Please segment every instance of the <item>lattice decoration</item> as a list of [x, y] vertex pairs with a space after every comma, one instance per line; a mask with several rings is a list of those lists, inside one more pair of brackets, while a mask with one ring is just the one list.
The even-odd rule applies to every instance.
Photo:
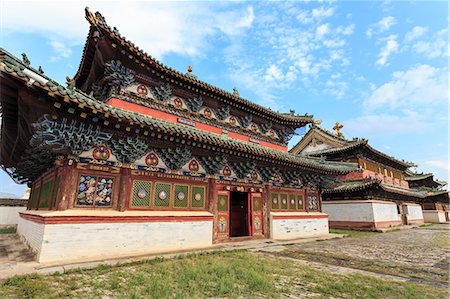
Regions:
[[131, 201], [131, 206], [134, 207], [149, 207], [150, 205], [151, 193], [151, 182], [148, 181], [134, 180], [133, 183]]
[[252, 196], [252, 210], [255, 211], [261, 211], [261, 197], [254, 196], [253, 198]]
[[189, 98], [186, 100], [186, 104], [189, 109], [193, 112], [198, 113], [200, 110], [203, 104], [203, 100], [201, 96], [197, 97]]
[[206, 171], [207, 173], [212, 175], [214, 174], [218, 174], [223, 167], [227, 164], [227, 160], [226, 157], [218, 155], [212, 155], [214, 156], [209, 156], [197, 157], [198, 160], [203, 167]]
[[92, 85], [92, 89], [94, 96], [98, 99], [106, 99], [110, 93], [118, 93], [121, 89], [133, 84], [136, 83], [135, 76], [135, 71], [127, 68], [117, 61], [112, 60], [104, 64], [105, 66], [104, 75], [101, 81]]
[[61, 178], [61, 176], [58, 176], [56, 180], [55, 187], [55, 189], [52, 201], [53, 203], [53, 209], [56, 209], [57, 205], [57, 202], [59, 189]]
[[172, 87], [168, 84], [166, 85], [164, 85], [152, 87], [150, 89], [155, 98], [160, 101], [165, 102], [169, 101], [173, 94], [172, 91]]
[[112, 195], [113, 179], [111, 178], [103, 177], [99, 177], [98, 180], [97, 184], [97, 188], [95, 200], [95, 206], [102, 206], [106, 207], [111, 205]]
[[289, 209], [294, 209], [294, 211], [297, 207], [296, 200], [296, 196], [292, 194], [290, 194], [288, 200], [289, 200], [288, 204], [289, 202]]
[[205, 187], [201, 186], [192, 186], [191, 189], [191, 207], [198, 208], [203, 208], [205, 205]]
[[54, 153], [62, 153], [64, 154], [71, 153], [78, 156], [81, 152], [86, 151], [96, 145], [104, 143], [110, 139], [112, 135], [107, 133], [102, 132], [99, 126], [95, 126], [91, 124], [87, 124], [73, 120], [71, 121], [65, 118], [59, 123], [50, 119], [50, 115], [46, 114], [36, 123], [32, 125], [35, 131], [30, 141], [30, 145], [33, 147], [44, 145]]
[[130, 163], [134, 162], [144, 155], [144, 154], [148, 152], [149, 146], [145, 141], [140, 139], [136, 137], [126, 137], [128, 138], [113, 139], [109, 140], [108, 144], [111, 151], [117, 158], [120, 162], [125, 163]]
[[288, 209], [288, 198], [287, 194], [281, 194], [280, 197], [280, 201], [281, 209]]
[[38, 208], [47, 209], [50, 207], [50, 201], [52, 193], [53, 184], [53, 180], [51, 180], [43, 184], [42, 189], [41, 200]]
[[40, 187], [35, 187], [34, 189], [32, 201], [31, 206], [32, 209], [36, 209], [38, 204], [39, 197], [40, 191]]
[[174, 185], [174, 207], [183, 208], [187, 208], [188, 206], [189, 192], [189, 186], [183, 185]]
[[155, 183], [154, 194], [154, 206], [157, 207], [168, 207], [170, 206], [171, 194], [171, 186], [170, 184], [162, 183]]
[[252, 116], [250, 115], [246, 115], [243, 117], [239, 118], [239, 121], [242, 126], [242, 127], [246, 128], [251, 124], [252, 120]]
[[272, 209], [279, 209], [280, 203], [280, 199], [278, 194], [276, 193], [272, 193], [271, 196], [271, 205]]
[[157, 154], [163, 161], [171, 170], [178, 170], [190, 160], [192, 156], [192, 152], [189, 149], [181, 147], [177, 147], [175, 148], [168, 148], [156, 149], [155, 151]]
[[318, 211], [319, 209], [319, 201], [318, 196], [314, 195], [308, 195], [307, 198], [308, 207], [308, 211]]
[[223, 120], [227, 119], [230, 115], [230, 108], [228, 105], [224, 107], [220, 107], [220, 108], [216, 110], [216, 115], [218, 119], [223, 121]]
[[262, 167], [258, 168], [258, 172], [259, 172], [263, 181], [270, 181], [277, 180], [277, 178], [281, 178], [281, 173], [279, 168], [275, 167]]
[[256, 168], [256, 163], [253, 161], [247, 161], [243, 162], [236, 162], [230, 163], [231, 168], [233, 169], [238, 178], [242, 179], [246, 178], [249, 173]]
[[218, 210], [221, 211], [228, 211], [228, 195], [219, 194], [218, 197]]
[[302, 195], [298, 195], [297, 198], [297, 209], [302, 210], [304, 209], [304, 196]]
[[260, 126], [260, 131], [264, 134], [266, 134], [272, 127], [272, 122], [264, 122], [266, 123], [261, 123]]
[[287, 143], [292, 137], [295, 133], [295, 129], [294, 129], [290, 127], [285, 127], [282, 129], [277, 131], [277, 134], [280, 138], [283, 143]]

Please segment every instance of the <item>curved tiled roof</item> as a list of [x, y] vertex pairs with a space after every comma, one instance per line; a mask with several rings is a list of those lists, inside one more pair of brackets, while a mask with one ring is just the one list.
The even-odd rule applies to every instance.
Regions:
[[357, 165], [353, 163], [336, 162], [326, 161], [320, 158], [295, 156], [289, 153], [271, 149], [266, 147], [234, 139], [226, 139], [217, 134], [212, 133], [189, 127], [184, 125], [171, 122], [134, 112], [115, 107], [102, 102], [75, 89], [69, 89], [62, 86], [47, 77], [40, 74], [30, 67], [25, 65], [18, 59], [2, 49], [0, 49], [0, 71], [15, 77], [23, 81], [31, 82], [30, 86], [41, 88], [44, 91], [53, 97], [57, 95], [62, 97], [63, 101], [69, 104], [88, 113], [93, 113], [106, 115], [117, 119], [126, 125], [132, 126], [138, 124], [143, 128], [147, 128], [159, 132], [187, 138], [196, 142], [199, 141], [212, 145], [218, 149], [224, 148], [250, 154], [250, 155], [270, 160], [279, 164], [324, 173], [344, 174], [353, 171], [358, 171]]
[[392, 161], [406, 168], [417, 166], [413, 163], [399, 160], [382, 152], [375, 149], [368, 144], [368, 140], [362, 139], [363, 140], [358, 140], [347, 145], [339, 148], [335, 148], [320, 150], [321, 151], [309, 152], [306, 154], [309, 156], [318, 156], [334, 154], [348, 152], [353, 150], [359, 147], [364, 147], [375, 154], [382, 157]]
[[163, 64], [148, 54], [124, 37], [120, 35], [116, 28], [111, 28], [106, 22], [104, 17], [98, 12], [94, 13], [86, 6], [86, 18], [91, 25], [91, 29], [83, 51], [82, 59], [78, 70], [74, 78], [78, 79], [81, 75], [83, 68], [89, 66], [87, 54], [91, 45], [90, 38], [93, 32], [92, 27], [100, 31], [105, 35], [116, 41], [118, 45], [126, 49], [134, 59], [151, 67], [163, 73], [167, 76], [171, 76], [178, 80], [196, 88], [201, 88], [222, 97], [226, 98], [231, 102], [237, 103], [247, 107], [253, 111], [258, 111], [263, 114], [285, 123], [298, 124], [313, 123], [313, 115], [297, 115], [285, 113], [280, 113], [276, 112], [219, 88], [175, 70]]

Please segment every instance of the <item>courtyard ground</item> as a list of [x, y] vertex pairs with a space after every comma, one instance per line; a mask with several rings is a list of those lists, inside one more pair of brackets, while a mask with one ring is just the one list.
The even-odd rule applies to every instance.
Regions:
[[102, 266], [88, 270], [73, 270], [68, 273], [45, 276], [37, 274], [12, 277], [0, 284], [0, 298], [59, 298], [63, 297], [88, 298], [234, 298], [376, 298], [448, 298], [450, 243], [448, 225], [435, 225], [414, 229], [383, 233], [351, 233], [351, 237], [339, 239], [296, 244], [285, 243], [260, 246], [243, 250], [217, 251], [183, 255], [176, 258], [167, 259], [159, 258], [117, 266]]

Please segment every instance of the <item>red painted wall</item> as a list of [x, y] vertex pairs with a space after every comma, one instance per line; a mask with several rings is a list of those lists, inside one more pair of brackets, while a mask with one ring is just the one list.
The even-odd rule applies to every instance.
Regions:
[[[125, 101], [116, 98], [112, 98], [107, 101], [108, 105], [109, 104], [116, 107], [131, 111], [136, 112], [158, 118], [175, 123], [179, 123], [178, 120], [179, 116], [164, 112], [154, 109]], [[192, 121], [196, 123], [195, 129], [197, 129], [206, 131], [220, 135], [222, 134], [222, 129], [214, 126], [202, 123], [197, 121]], [[274, 149], [282, 151], [287, 152], [287, 147], [260, 140], [260, 145]], [[229, 131], [228, 134], [229, 137], [235, 139], [249, 142], [250, 137], [245, 135]], [[186, 118], [180, 117], [184, 119]]]

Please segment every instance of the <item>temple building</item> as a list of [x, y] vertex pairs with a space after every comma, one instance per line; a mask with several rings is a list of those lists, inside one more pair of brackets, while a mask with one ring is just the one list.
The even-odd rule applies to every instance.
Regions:
[[329, 215], [329, 223], [330, 227], [348, 228], [381, 229], [391, 227], [428, 222], [439, 222], [448, 218], [448, 191], [437, 189], [446, 183], [436, 182], [429, 178], [412, 173], [408, 168], [416, 166], [412, 163], [398, 160], [371, 147], [366, 139], [358, 139], [348, 140], [343, 137], [341, 124], [337, 123], [334, 127], [334, 133], [323, 129], [317, 125], [313, 125], [303, 138], [289, 151], [301, 157], [315, 157], [333, 161], [351, 162], [359, 165], [360, 170], [339, 177], [339, 183], [331, 188], [322, 189], [322, 210]]
[[36, 253], [38, 262], [49, 262], [61, 260], [106, 258], [110, 256], [143, 254], [208, 247], [217, 242], [224, 242], [238, 238], [250, 239], [257, 238], [288, 239], [328, 234], [328, 216], [321, 211], [321, 190], [332, 187], [337, 177], [349, 175], [359, 171], [356, 162], [336, 162], [314, 157], [299, 156], [288, 152], [286, 145], [296, 130], [314, 122], [312, 115], [297, 115], [293, 113], [278, 113], [241, 98], [236, 89], [230, 93], [199, 80], [190, 67], [186, 73], [176, 71], [160, 63], [119, 34], [116, 28], [108, 26], [103, 16], [86, 9], [86, 17], [91, 25], [78, 71], [73, 78], [67, 78], [67, 86], [62, 86], [44, 74], [41, 67], [33, 68], [25, 54], [21, 60], [0, 49], [1, 94], [0, 105], [2, 113], [0, 155], [0, 165], [17, 183], [26, 183], [32, 188], [27, 211], [19, 213], [18, 233]]

